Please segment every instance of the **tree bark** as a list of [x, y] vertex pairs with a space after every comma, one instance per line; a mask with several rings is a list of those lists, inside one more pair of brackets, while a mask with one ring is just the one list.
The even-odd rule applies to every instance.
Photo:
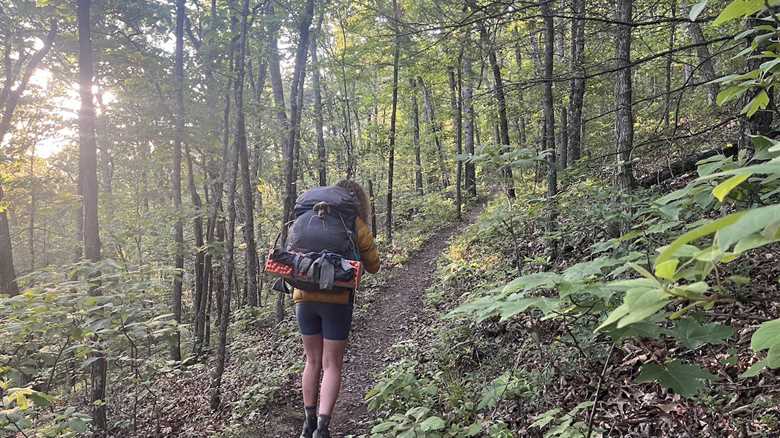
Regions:
[[[467, 51], [463, 59], [462, 74], [465, 78], [465, 83], [462, 90], [462, 95], [464, 118], [465, 150], [469, 157], [473, 157], [475, 153], [475, 118], [473, 102], [473, 83], [472, 60], [471, 56]], [[477, 198], [476, 181], [476, 171], [475, 164], [471, 161], [467, 161], [464, 167], [466, 192], [473, 198]], [[468, 48], [468, 42], [464, 45]]]
[[[175, 269], [171, 302], [171, 310], [177, 323], [182, 323], [182, 281], [184, 261], [183, 220], [181, 185], [182, 147], [184, 132], [183, 67], [185, 4], [185, 0], [176, 0], [175, 4], [176, 14], [175, 39], [176, 43], [175, 50], [174, 80], [175, 100], [175, 128], [173, 158], [172, 188], [175, 214], [176, 215], [174, 227], [175, 256], [174, 265]], [[176, 361], [181, 361], [180, 336], [178, 331], [171, 337], [170, 346], [170, 359]]]
[[415, 156], [415, 190], [418, 195], [422, 196], [424, 193], [421, 154], [419, 116], [419, 107], [417, 97], [418, 89], [416, 79], [410, 77], [411, 99], [411, 109], [410, 113], [412, 130], [413, 143]]
[[393, 188], [395, 156], [396, 124], [398, 93], [399, 60], [400, 56], [400, 31], [399, 27], [400, 11], [397, 0], [392, 0], [393, 14], [394, 47], [393, 56], [393, 76], [392, 85], [391, 116], [389, 136], [388, 173], [386, 217], [386, 230], [388, 241], [392, 242], [393, 236]]
[[[714, 81], [717, 77], [712, 56], [706, 43], [706, 39], [698, 22], [693, 21], [688, 23], [688, 29], [693, 41], [696, 46], [696, 51], [699, 59], [700, 69], [706, 81]], [[707, 87], [710, 106], [717, 109], [717, 96], [719, 92], [719, 85], [716, 83], [710, 83]], [[680, 6], [687, 9], [686, 1], [682, 1]]]
[[676, 28], [677, 24], [675, 20], [677, 12], [677, 4], [676, 0], [670, 0], [671, 17], [672, 19], [669, 24], [670, 30], [668, 52], [666, 59], [664, 107], [664, 112], [663, 116], [664, 120], [664, 128], [668, 130], [670, 123], [670, 113], [672, 98], [671, 92], [672, 86], [672, 73], [674, 48], [676, 39]]
[[572, 24], [572, 43], [571, 68], [574, 77], [571, 82], [571, 87], [569, 103], [568, 138], [568, 144], [567, 165], [580, 159], [582, 150], [583, 112], [585, 85], [584, 53], [585, 47], [585, 0], [573, 0], [574, 18]]
[[[26, 88], [33, 73], [49, 52], [52, 46], [58, 30], [56, 22], [52, 22], [50, 29], [43, 42], [43, 46], [31, 56], [16, 87], [12, 91], [11, 86], [17, 83], [16, 78], [20, 70], [15, 70], [6, 65], [6, 76], [3, 89], [0, 93], [0, 137], [0, 144], [2, 144], [5, 137], [10, 131], [13, 117], [21, 97]], [[13, 259], [13, 251], [8, 218], [6, 208], [3, 204], [4, 191], [0, 182], [0, 293], [15, 296], [19, 291], [17, 283]], [[10, 64], [10, 52], [12, 43], [9, 39], [6, 43], [6, 64]]]
[[[235, 80], [233, 84], [234, 101], [237, 109], [233, 144], [228, 153], [226, 167], [227, 201], [226, 205], [227, 219], [223, 258], [223, 274], [222, 305], [219, 328], [219, 339], [217, 349], [216, 363], [212, 377], [211, 385], [210, 404], [213, 411], [219, 407], [221, 400], [221, 382], [226, 363], [228, 327], [230, 318], [231, 298], [234, 285], [234, 251], [236, 215], [235, 203], [237, 180], [237, 161], [240, 149], [246, 141], [245, 122], [243, 116], [243, 96], [246, 52], [246, 42], [248, 26], [249, 0], [243, 0], [240, 13], [241, 17], [239, 38], [235, 43], [238, 47], [238, 56], [235, 62]], [[235, 9], [236, 1], [230, 0], [231, 9]], [[230, 26], [234, 28], [235, 19]]]
[[[255, 232], [255, 224], [254, 220], [255, 210], [256, 179], [250, 170], [250, 153], [248, 147], [246, 133], [246, 120], [243, 102], [243, 90], [240, 96], [236, 96], [237, 128], [237, 135], [236, 139], [239, 155], [241, 177], [243, 214], [244, 218], [243, 235], [245, 247], [245, 291], [247, 304], [252, 307], [258, 306], [259, 302], [258, 275], [258, 267], [259, 263]], [[240, 56], [239, 62], [245, 62], [246, 56], [246, 47], [240, 47], [243, 52]], [[245, 76], [245, 65], [237, 66], [242, 78]], [[247, 45], [245, 34], [243, 45]], [[237, 105], [240, 99], [242, 105]], [[262, 92], [258, 89], [257, 93]]]
[[326, 145], [324, 140], [322, 104], [320, 68], [317, 50], [318, 50], [318, 38], [321, 31], [324, 14], [320, 13], [316, 32], [312, 33], [311, 44], [312, 82], [314, 97], [314, 116], [315, 128], [317, 139], [318, 173], [319, 186], [327, 186], [327, 154]]
[[[92, 48], [90, 12], [91, 0], [78, 0], [78, 20], [79, 58], [79, 87], [80, 99], [79, 122], [79, 179], [81, 187], [84, 249], [82, 254], [93, 263], [101, 259], [98, 216], [98, 189], [97, 166], [96, 119], [93, 91], [94, 65]], [[91, 394], [93, 424], [98, 430], [105, 431], [107, 427], [106, 409], [107, 361], [103, 352], [98, 348], [95, 354], [96, 359], [91, 366], [92, 389]], [[94, 288], [92, 294], [98, 294], [100, 289]]]
[[[497, 103], [498, 115], [499, 139], [502, 146], [502, 153], [506, 153], [510, 152], [509, 128], [507, 113], [505, 94], [501, 72], [497, 57], [496, 48], [490, 43], [490, 39], [486, 27], [482, 21], [478, 21], [477, 23], [483, 48], [487, 53], [493, 76], [494, 93]], [[516, 197], [512, 168], [508, 165], [503, 165], [501, 171], [505, 181], [505, 190], [509, 199], [515, 199]], [[478, 8], [475, 0], [469, 0], [472, 9], [477, 12]]]
[[[557, 205], [556, 201], [557, 189], [557, 177], [555, 131], [555, 120], [553, 104], [553, 61], [555, 37], [554, 22], [549, 0], [540, 0], [541, 9], [544, 20], [545, 45], [544, 62], [544, 85], [543, 102], [544, 124], [544, 147], [547, 158], [548, 169], [547, 182], [548, 217], [547, 230], [549, 234], [557, 230]], [[550, 259], [557, 259], [557, 240], [552, 238], [549, 244]]]
[[615, 91], [617, 106], [615, 128], [618, 174], [618, 186], [623, 190], [628, 192], [632, 190], [635, 184], [631, 160], [631, 152], [633, 144], [632, 82], [631, 56], [631, 25], [633, 5], [633, 0], [617, 0], [616, 21], [627, 24], [616, 24], [616, 47], [617, 71], [615, 81]]
[[431, 130], [433, 137], [437, 155], [437, 163], [441, 174], [440, 183], [443, 188], [448, 187], [450, 183], [449, 178], [449, 173], [447, 169], [441, 138], [439, 125], [436, 120], [435, 111], [431, 90], [419, 75], [417, 81], [422, 89], [426, 121]]
[[[461, 103], [459, 99], [460, 71], [460, 65], [458, 65], [458, 71], [457, 80], [454, 66], [448, 69], [448, 76], [450, 88], [450, 100], [455, 134], [456, 158], [462, 154], [462, 118]], [[461, 190], [462, 176], [462, 162], [456, 159], [456, 183], [455, 187], [456, 193], [456, 212], [458, 220], [462, 220], [462, 194]]]

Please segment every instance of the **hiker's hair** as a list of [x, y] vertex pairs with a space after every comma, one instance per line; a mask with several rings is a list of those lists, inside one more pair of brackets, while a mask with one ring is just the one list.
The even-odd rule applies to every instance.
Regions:
[[358, 214], [365, 223], [369, 223], [370, 207], [369, 199], [367, 195], [360, 184], [352, 180], [345, 180], [338, 181], [335, 185], [344, 189], [354, 194], [358, 200], [360, 205]]

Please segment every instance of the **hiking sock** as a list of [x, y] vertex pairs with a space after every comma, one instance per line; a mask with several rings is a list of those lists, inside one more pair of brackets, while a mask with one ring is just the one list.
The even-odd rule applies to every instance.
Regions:
[[305, 414], [305, 418], [301, 438], [311, 438], [314, 432], [317, 428], [317, 417], [316, 410], [317, 412], [316, 406], [304, 406]]
[[329, 427], [331, 416], [329, 415], [319, 415], [317, 423], [317, 429], [314, 435], [313, 434], [314, 438], [330, 438]]

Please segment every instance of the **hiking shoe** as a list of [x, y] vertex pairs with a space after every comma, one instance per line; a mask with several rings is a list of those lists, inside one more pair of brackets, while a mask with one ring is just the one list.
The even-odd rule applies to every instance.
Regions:
[[315, 429], [311, 428], [308, 422], [304, 422], [304, 424], [303, 429], [301, 433], [300, 438], [313, 438], [313, 434], [315, 433]]
[[327, 429], [321, 430], [322, 429], [318, 429], [313, 433], [312, 438], [330, 438], [331, 436], [328, 430]]

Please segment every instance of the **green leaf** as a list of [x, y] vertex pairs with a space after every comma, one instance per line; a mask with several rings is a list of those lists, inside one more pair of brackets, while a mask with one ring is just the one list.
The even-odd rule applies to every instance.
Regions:
[[655, 275], [658, 277], [669, 280], [673, 280], [679, 261], [679, 260], [675, 258], [666, 261], [657, 265], [655, 269]]
[[624, 300], [623, 304], [614, 310], [608, 317], [595, 331], [600, 331], [614, 323], [618, 329], [634, 323], [639, 322], [651, 316], [666, 306], [670, 297], [663, 289], [653, 288], [638, 288], [627, 291]]
[[642, 366], [640, 373], [636, 380], [637, 383], [643, 383], [655, 381], [668, 388], [672, 389], [676, 393], [685, 397], [690, 398], [700, 391], [704, 387], [703, 380], [716, 380], [716, 376], [697, 366], [683, 363], [677, 360], [661, 365], [654, 363], [649, 363]]
[[717, 231], [716, 240], [720, 249], [725, 252], [734, 244], [743, 239], [753, 234], [761, 231], [771, 225], [780, 222], [780, 204], [756, 208], [737, 213], [724, 217], [723, 219], [733, 216], [738, 215], [737, 220]]
[[730, 192], [741, 184], [749, 178], [752, 174], [745, 174], [743, 175], [734, 176], [722, 182], [715, 187], [712, 192], [715, 197], [722, 203], [726, 197]]
[[703, 0], [698, 3], [694, 5], [691, 9], [689, 13], [689, 17], [690, 21], [696, 21], [696, 20], [701, 13], [705, 8], [707, 6], [708, 0]]
[[683, 234], [665, 248], [655, 261], [656, 265], [664, 262], [672, 258], [678, 249], [691, 242], [716, 232], [721, 229], [738, 221], [744, 214], [744, 212], [737, 212], [716, 220], [707, 223]]
[[482, 432], [482, 425], [479, 423], [474, 423], [464, 430], [464, 436], [469, 437], [476, 436]]
[[393, 428], [396, 424], [395, 422], [389, 421], [385, 421], [375, 426], [371, 429], [371, 433], [381, 433], [386, 432]]
[[761, 90], [753, 99], [744, 106], [741, 112], [742, 114], [746, 114], [749, 119], [757, 112], [766, 108], [769, 103], [769, 96], [765, 90]]
[[757, 362], [750, 366], [745, 372], [740, 375], [741, 378], [748, 378], [753, 377], [759, 375], [761, 371], [767, 367], [766, 359]]
[[764, 0], [734, 0], [720, 13], [713, 23], [713, 25], [718, 26], [729, 21], [751, 15], [763, 9], [764, 7]]
[[758, 330], [753, 335], [751, 341], [751, 347], [754, 352], [758, 352], [772, 347], [772, 346], [780, 344], [780, 319], [774, 319], [776, 320], [767, 321], [761, 324]]
[[737, 84], [738, 85], [733, 85], [723, 89], [719, 92], [716, 98], [716, 103], [719, 107], [729, 102], [737, 99], [743, 95], [748, 89], [747, 87]]
[[732, 336], [734, 332], [731, 327], [722, 325], [715, 323], [701, 324], [696, 320], [691, 318], [687, 318], [678, 321], [674, 328], [669, 333], [688, 349], [694, 349], [706, 344], [721, 344], [728, 338]]
[[444, 429], [446, 426], [446, 422], [441, 418], [437, 416], [431, 416], [424, 420], [420, 425], [420, 430], [424, 432], [435, 431]]

